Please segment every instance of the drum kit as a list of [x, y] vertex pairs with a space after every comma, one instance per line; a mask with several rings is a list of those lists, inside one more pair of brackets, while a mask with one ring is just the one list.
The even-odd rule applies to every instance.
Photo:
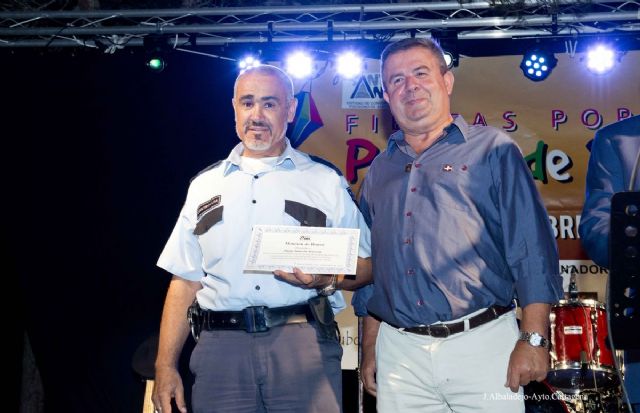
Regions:
[[524, 387], [525, 397], [526, 413], [618, 413], [627, 412], [626, 406], [622, 401], [620, 382], [617, 369], [622, 368], [622, 358], [618, 351], [612, 351], [607, 337], [608, 333], [607, 315], [604, 304], [594, 300], [573, 298], [561, 301], [551, 309], [550, 321], [551, 327], [551, 364], [547, 379], [541, 383], [534, 382]]

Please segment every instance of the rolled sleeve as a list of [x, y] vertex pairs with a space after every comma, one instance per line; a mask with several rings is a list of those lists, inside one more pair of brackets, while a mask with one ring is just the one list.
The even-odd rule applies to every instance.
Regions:
[[557, 246], [546, 210], [527, 166], [518, 147], [513, 143], [503, 145], [500, 160], [499, 176], [500, 210], [504, 248], [504, 254], [515, 284], [516, 293], [522, 307], [532, 303], [555, 303], [563, 297], [562, 279], [559, 273], [559, 260]]

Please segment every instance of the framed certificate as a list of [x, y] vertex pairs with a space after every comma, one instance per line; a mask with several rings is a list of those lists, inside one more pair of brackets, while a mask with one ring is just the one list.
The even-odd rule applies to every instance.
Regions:
[[255, 225], [253, 229], [245, 265], [245, 271], [268, 271], [281, 270], [291, 272], [294, 266], [306, 273], [325, 274], [356, 274], [360, 230], [351, 228], [337, 228], [298, 226]]

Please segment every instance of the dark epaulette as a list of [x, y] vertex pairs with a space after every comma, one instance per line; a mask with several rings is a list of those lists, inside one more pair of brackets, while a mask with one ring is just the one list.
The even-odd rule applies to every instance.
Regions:
[[[342, 171], [333, 164], [327, 160], [323, 158], [313, 155], [309, 154], [309, 156], [312, 160], [316, 162], [324, 165], [330, 168], [335, 172], [341, 177], [343, 176]], [[357, 203], [355, 195], [351, 189], [351, 187], [347, 186], [346, 190], [350, 196], [353, 201], [357, 206]]]
[[220, 160], [214, 163], [215, 164], [210, 165], [204, 169], [199, 172], [194, 176], [190, 179], [190, 183], [196, 178], [202, 174], [206, 172], [219, 166], [223, 161], [224, 160]]
[[333, 164], [327, 160], [318, 156], [313, 155], [309, 154], [309, 156], [312, 160], [316, 162], [324, 165], [330, 168], [336, 172], [339, 176], [343, 176], [343, 175], [340, 169], [338, 168]]

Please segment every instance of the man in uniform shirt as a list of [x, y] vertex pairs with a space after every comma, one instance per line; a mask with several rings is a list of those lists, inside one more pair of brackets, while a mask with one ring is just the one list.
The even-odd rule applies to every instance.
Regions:
[[[195, 378], [191, 399], [194, 412], [322, 412], [341, 412], [341, 349], [332, 315], [346, 306], [342, 294], [334, 293], [335, 287], [352, 289], [370, 281], [370, 250], [368, 229], [350, 194], [347, 182], [338, 172], [308, 155], [293, 149], [285, 136], [287, 123], [293, 120], [297, 103], [290, 78], [277, 67], [263, 65], [240, 74], [236, 81], [233, 100], [237, 133], [241, 141], [226, 159], [206, 169], [193, 179], [177, 223], [158, 261], [158, 265], [173, 274], [162, 315], [153, 400], [157, 412], [170, 412], [172, 397], [182, 413], [186, 411], [183, 387], [177, 368], [178, 358], [189, 332], [187, 310], [196, 297], [198, 305], [193, 312], [195, 330], [202, 329], [189, 363]], [[244, 272], [243, 268], [252, 228], [256, 224], [296, 225], [361, 228], [357, 278], [349, 281], [343, 277], [306, 274], [295, 268], [293, 273], [275, 270], [275, 276]]]
[[[387, 46], [381, 56], [384, 96], [400, 129], [390, 137], [387, 148], [373, 162], [362, 185], [360, 207], [371, 226], [374, 284], [358, 292], [353, 304], [360, 314], [365, 302], [370, 315], [364, 319], [362, 379], [366, 389], [376, 395], [379, 413], [442, 412], [463, 412], [512, 413], [525, 412], [521, 387], [532, 380], [543, 380], [549, 367], [548, 336], [550, 305], [562, 297], [562, 287], [556, 246], [546, 212], [519, 148], [502, 132], [492, 127], [470, 126], [459, 116], [453, 118], [450, 112], [450, 97], [455, 77], [448, 71], [440, 46], [427, 39], [405, 39]], [[524, 310], [519, 332], [511, 302], [516, 295]]]

